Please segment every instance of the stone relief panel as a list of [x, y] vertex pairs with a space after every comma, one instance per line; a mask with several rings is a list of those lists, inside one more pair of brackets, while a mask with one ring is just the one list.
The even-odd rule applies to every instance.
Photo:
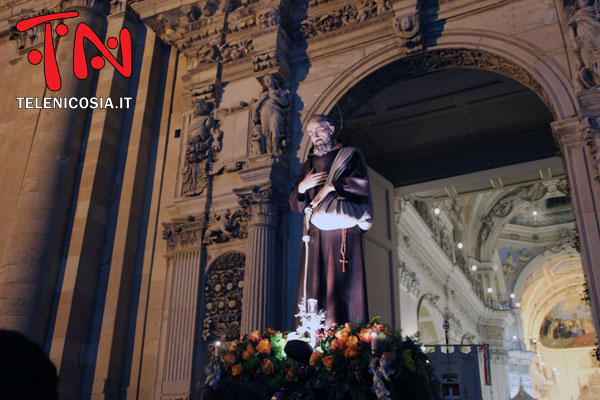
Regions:
[[217, 154], [222, 148], [222, 143], [223, 133], [219, 128], [219, 122], [212, 117], [213, 105], [197, 98], [193, 102], [194, 110], [189, 125], [185, 153], [184, 166], [181, 171], [182, 177], [182, 181], [181, 196], [196, 196], [202, 194], [207, 186], [209, 174], [213, 163], [217, 160]]
[[206, 276], [206, 283], [204, 290], [205, 305], [202, 338], [205, 342], [212, 337], [228, 340], [239, 339], [242, 304], [242, 297], [244, 281], [245, 255], [235, 251], [230, 251], [221, 255], [209, 266]]
[[345, 4], [341, 7], [313, 16], [309, 16], [306, 20], [302, 21], [296, 29], [296, 38], [308, 38], [319, 37], [334, 30], [359, 23], [382, 15], [391, 12], [391, 5], [389, 0], [363, 0], [350, 4]]
[[405, 46], [409, 49], [409, 53], [422, 49], [421, 26], [419, 11], [415, 11], [415, 12], [404, 14], [393, 19], [393, 28], [395, 33], [398, 38], [401, 45]]
[[222, 243], [230, 241], [231, 238], [243, 239], [247, 238], [248, 232], [248, 210], [243, 207], [232, 212], [229, 208], [222, 213], [214, 213], [210, 215], [204, 235], [202, 243], [208, 245], [215, 243]]

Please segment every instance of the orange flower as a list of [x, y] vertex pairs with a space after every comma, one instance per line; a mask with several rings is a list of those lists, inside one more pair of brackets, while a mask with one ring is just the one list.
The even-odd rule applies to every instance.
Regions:
[[256, 348], [258, 352], [262, 353], [263, 354], [269, 354], [271, 349], [271, 345], [268, 339], [263, 339], [262, 341], [261, 339]]
[[323, 357], [322, 360], [323, 363], [327, 369], [327, 370], [331, 371], [333, 365], [334, 357], [332, 356], [325, 356], [327, 357]]
[[314, 351], [311, 356], [310, 359], [310, 365], [313, 366], [322, 358], [322, 352], [318, 351]]
[[381, 331], [383, 327], [383, 325], [381, 324], [374, 323], [372, 329], [373, 327], [373, 330], [377, 332], [381, 332]]
[[351, 322], [347, 322], [346, 324], [345, 322], [344, 329], [348, 329], [346, 330], [351, 331], [353, 328], [353, 324]]
[[358, 357], [359, 353], [359, 351], [358, 347], [354, 346], [350, 347], [347, 347], [345, 351], [344, 352], [344, 356], [349, 359]]
[[341, 339], [336, 338], [336, 339], [333, 340], [330, 346], [330, 349], [333, 350], [339, 350], [343, 351], [345, 347], [345, 342]]
[[346, 346], [349, 347], [357, 347], [358, 343], [358, 337], [354, 335], [351, 335], [346, 342]]
[[296, 380], [295, 371], [293, 367], [290, 367], [286, 372], [286, 379], [289, 381], [294, 381]]
[[249, 338], [252, 341], [258, 342], [261, 338], [260, 332], [257, 330], [250, 333]]
[[247, 348], [242, 354], [242, 359], [246, 360], [254, 351], [254, 349], [251, 344], [248, 344]]
[[274, 367], [272, 363], [269, 359], [264, 359], [262, 362], [261, 367], [262, 371], [266, 374], [268, 375], [273, 373], [274, 371]]
[[232, 375], [235, 376], [240, 375], [243, 370], [243, 368], [241, 364], [237, 364], [232, 367]]
[[367, 328], [363, 328], [360, 333], [359, 336], [359, 337], [362, 342], [369, 343], [371, 340], [371, 336], [372, 330]]
[[236, 362], [236, 358], [234, 354], [230, 352], [229, 352], [224, 356], [224, 360], [226, 363], [233, 364]]

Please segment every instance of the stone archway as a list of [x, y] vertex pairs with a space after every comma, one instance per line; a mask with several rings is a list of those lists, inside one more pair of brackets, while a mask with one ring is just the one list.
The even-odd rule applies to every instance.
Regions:
[[[569, 78], [561, 68], [553, 62], [544, 58], [538, 49], [521, 43], [512, 42], [505, 37], [495, 36], [493, 46], [485, 43], [493, 34], [479, 32], [471, 34], [461, 34], [459, 39], [453, 37], [454, 33], [444, 33], [444, 40], [449, 44], [418, 54], [406, 55], [405, 50], [395, 45], [384, 47], [351, 66], [319, 94], [317, 100], [303, 114], [302, 125], [307, 123], [306, 118], [313, 114], [327, 114], [337, 121], [348, 120], [362, 101], [391, 83], [416, 77], [423, 74], [450, 68], [465, 68], [482, 69], [508, 76], [531, 89], [549, 108], [557, 121], [575, 116], [578, 108], [574, 89]], [[311, 146], [308, 138], [302, 137], [298, 154], [300, 159], [305, 159]]]

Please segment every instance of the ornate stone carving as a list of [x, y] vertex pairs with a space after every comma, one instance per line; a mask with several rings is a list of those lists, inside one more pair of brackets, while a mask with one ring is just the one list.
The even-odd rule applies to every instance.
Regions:
[[450, 331], [454, 333], [457, 336], [462, 336], [463, 330], [461, 322], [452, 312], [448, 311], [444, 314], [445, 321], [446, 319], [449, 323], [450, 327]]
[[253, 155], [269, 153], [278, 154], [284, 153], [287, 148], [288, 134], [287, 120], [290, 103], [290, 91], [286, 88], [282, 88], [277, 78], [273, 75], [265, 75], [264, 80], [265, 90], [258, 99], [254, 106], [252, 134], [251, 141], [252, 145], [251, 147]]
[[179, 19], [175, 13], [172, 12], [160, 13], [153, 17], [145, 20], [145, 23], [166, 43], [174, 46], [176, 42], [182, 38], [183, 31], [179, 23]]
[[228, 19], [228, 29], [230, 33], [240, 31], [252, 27], [256, 26], [256, 21], [257, 17], [248, 4], [244, 4], [239, 7], [230, 13]]
[[210, 215], [206, 230], [204, 234], [203, 244], [208, 245], [215, 243], [221, 243], [229, 241], [232, 238], [236, 238], [243, 239], [247, 237], [247, 233], [248, 217], [246, 209], [239, 209], [232, 212], [231, 210], [227, 209], [224, 213], [220, 214], [215, 213]]
[[414, 271], [411, 271], [405, 263], [401, 262], [399, 265], [399, 279], [401, 284], [407, 289], [408, 293], [414, 294], [417, 298], [420, 293], [420, 284], [418, 280], [417, 275]]
[[163, 224], [164, 229], [162, 233], [162, 238], [166, 240], [169, 251], [179, 250], [196, 247], [196, 248], [200, 247], [202, 243], [202, 239], [205, 223], [201, 220], [197, 221], [195, 217], [190, 216], [184, 221], [179, 221], [164, 223]]
[[389, 0], [362, 0], [356, 5], [347, 4], [322, 15], [309, 17], [297, 27], [297, 36], [305, 38], [309, 38], [321, 35], [342, 27], [365, 21], [382, 15], [390, 11]]
[[220, 53], [219, 49], [216, 45], [207, 43], [198, 50], [196, 54], [196, 59], [199, 64], [207, 64], [219, 61], [220, 57]]
[[410, 55], [384, 66], [371, 74], [352, 87], [338, 102], [329, 115], [335, 125], [339, 127], [341, 122], [350, 120], [355, 111], [368, 99], [383, 89], [398, 81], [409, 79], [427, 72], [431, 72], [448, 68], [466, 67], [473, 68], [479, 68], [499, 73], [520, 82], [532, 90], [547, 104], [549, 109], [553, 109], [552, 103], [541, 85], [522, 67], [504, 58], [483, 51], [470, 49], [445, 49]]
[[595, 179], [600, 182], [600, 147], [598, 142], [600, 141], [600, 118], [596, 117], [595, 118], [587, 117], [580, 122], [580, 129], [582, 130], [583, 138], [590, 152], [592, 159], [593, 166], [595, 167]]
[[554, 253], [558, 253], [563, 252], [571, 248], [576, 248], [576, 233], [574, 230], [560, 229], [560, 237], [553, 243], [549, 246], [547, 248], [550, 252]]
[[43, 9], [37, 12], [30, 10], [22, 10], [21, 13], [13, 18], [9, 18], [8, 21], [11, 25], [9, 33], [10, 34], [9, 39], [15, 41], [17, 45], [17, 50], [16, 57], [29, 52], [32, 47], [43, 44], [44, 38], [44, 30], [45, 24], [40, 24], [29, 29], [27, 31], [21, 32], [16, 29], [16, 24], [21, 20], [51, 13], [52, 11], [47, 9]]
[[254, 71], [255, 72], [270, 68], [276, 67], [280, 65], [280, 59], [277, 51], [270, 52], [259, 55], [253, 57]]
[[239, 196], [238, 201], [241, 207], [248, 211], [250, 225], [263, 224], [275, 224], [274, 220], [272, 219], [276, 214], [277, 202], [274, 190], [270, 184], [260, 186], [255, 186], [248, 188], [238, 189], [234, 189], [234, 192]]
[[600, 85], [600, 5], [598, 1], [592, 0], [578, 0], [578, 8], [569, 20], [570, 33], [574, 45], [574, 49], [577, 59], [577, 67], [578, 69], [576, 82], [579, 89], [588, 89]]
[[279, 24], [279, 10], [275, 8], [271, 8], [259, 14], [257, 18], [257, 23], [260, 28], [268, 28]]
[[231, 43], [227, 43], [219, 47], [220, 56], [219, 59], [222, 62], [228, 62], [236, 60], [248, 56], [251, 50], [253, 50], [253, 43], [252, 39], [245, 39], [237, 42]]
[[194, 196], [202, 194], [208, 183], [208, 175], [212, 165], [216, 159], [216, 154], [222, 149], [222, 139], [223, 133], [218, 127], [218, 123], [212, 116], [212, 103], [207, 103], [201, 99], [194, 99], [194, 112], [190, 123], [185, 155], [185, 164], [182, 170], [183, 179], [182, 184], [182, 195], [187, 196]]
[[206, 284], [204, 290], [205, 308], [202, 337], [205, 341], [212, 337], [228, 340], [238, 339], [240, 335], [240, 327], [245, 264], [246, 260], [244, 254], [234, 251], [230, 251], [220, 256], [211, 264], [207, 270]]
[[399, 39], [400, 45], [408, 47], [409, 52], [416, 51], [422, 48], [422, 40], [420, 32], [421, 28], [420, 15], [418, 11], [413, 11], [415, 12], [405, 14], [394, 18], [393, 23], [394, 31]]
[[548, 186], [542, 182], [516, 188], [512, 190], [498, 201], [492, 208], [487, 215], [483, 216], [481, 220], [480, 243], [483, 244], [489, 240], [492, 231], [496, 223], [509, 215], [513, 210], [514, 205], [517, 200], [532, 202], [542, 199], [548, 192]]

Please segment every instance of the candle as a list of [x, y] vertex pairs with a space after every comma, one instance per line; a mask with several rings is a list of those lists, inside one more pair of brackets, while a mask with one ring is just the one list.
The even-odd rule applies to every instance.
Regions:
[[371, 337], [371, 347], [372, 353], [375, 353], [377, 350], [377, 345], [378, 335], [376, 332], [372, 332]]
[[318, 300], [314, 299], [308, 299], [308, 312], [314, 314], [318, 313], [317, 312], [317, 306]]
[[221, 343], [220, 341], [216, 341], [215, 346], [215, 357], [218, 358], [219, 356], [219, 352]]

